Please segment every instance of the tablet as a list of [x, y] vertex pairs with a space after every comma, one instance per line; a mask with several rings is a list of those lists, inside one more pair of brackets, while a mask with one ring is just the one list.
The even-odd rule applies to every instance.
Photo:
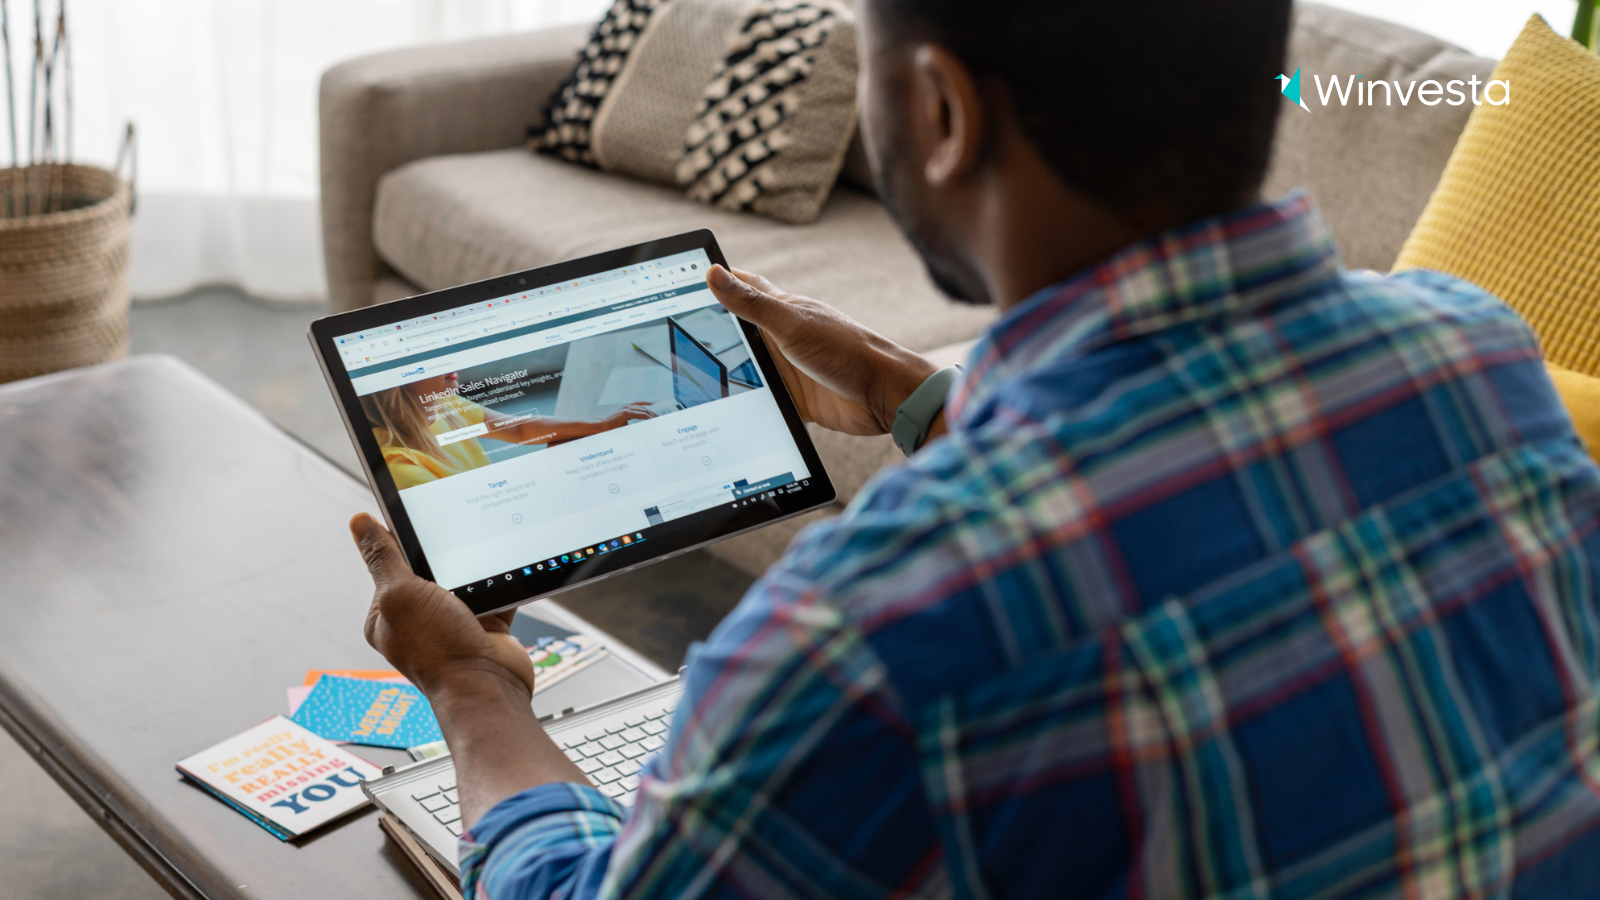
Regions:
[[509, 608], [797, 515], [833, 502], [836, 494], [758, 331], [720, 306], [705, 282], [711, 264], [727, 265], [710, 231], [701, 231], [319, 319], [308, 334], [386, 519], [416, 573], [449, 589], [479, 615]]

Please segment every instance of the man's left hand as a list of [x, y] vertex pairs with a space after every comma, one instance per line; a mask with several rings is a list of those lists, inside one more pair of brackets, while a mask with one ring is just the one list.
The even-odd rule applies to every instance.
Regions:
[[430, 697], [455, 676], [480, 677], [485, 674], [504, 679], [510, 686], [532, 697], [535, 669], [527, 652], [509, 632], [514, 611], [482, 618], [475, 617], [462, 601], [438, 585], [419, 578], [411, 570], [391, 533], [365, 513], [354, 517], [349, 525], [376, 587], [365, 625], [366, 638], [390, 663]]
[[390, 533], [365, 513], [352, 518], [350, 527], [376, 585], [365, 629], [367, 640], [428, 697], [454, 760], [463, 821], [468, 828], [498, 802], [528, 788], [557, 781], [588, 784], [587, 778], [543, 731], [531, 708], [535, 669], [525, 649], [509, 632], [514, 612], [478, 618], [453, 594], [414, 575]]

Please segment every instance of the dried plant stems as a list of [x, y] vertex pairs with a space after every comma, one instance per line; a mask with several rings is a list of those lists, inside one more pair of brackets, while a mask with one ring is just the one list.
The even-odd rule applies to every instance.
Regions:
[[[22, 153], [19, 144], [22, 136], [17, 121], [17, 99], [10, 41], [9, 0], [0, 0], [0, 44], [4, 44], [7, 115], [11, 150], [10, 169], [5, 171], [4, 186], [5, 201], [0, 216], [10, 218], [62, 211], [73, 201], [69, 195], [65, 166], [71, 160], [73, 143], [73, 102], [71, 36], [68, 28], [65, 0], [58, 0], [48, 15], [46, 0], [33, 0], [34, 22], [33, 57], [28, 90], [26, 152]], [[47, 23], [53, 20], [54, 34], [49, 36]]]
[[63, 112], [64, 152], [61, 160], [69, 163], [73, 156], [73, 128], [74, 124], [73, 109], [73, 81], [71, 61], [71, 39], [67, 29], [65, 0], [60, 0], [59, 19], [59, 29], [63, 68], [63, 93], [64, 107]]
[[56, 114], [56, 73], [65, 40], [65, 7], [62, 1], [58, 6], [56, 33], [45, 68], [44, 80], [46, 100], [43, 113], [43, 156], [45, 164], [43, 171], [45, 180], [43, 201], [45, 212], [57, 212], [63, 207], [65, 187], [62, 168], [55, 163], [63, 161], [57, 146], [58, 140]]
[[10, 159], [12, 167], [19, 164], [14, 89], [14, 76], [12, 68], [12, 57], [9, 24], [9, 12], [7, 0], [0, 0], [0, 41], [4, 46], [4, 61], [6, 80], [6, 93], [10, 146]]
[[[5, 67], [7, 112], [9, 132], [10, 164], [13, 172], [20, 164], [15, 104], [15, 92], [9, 24], [9, 0], [0, 0], [0, 43], [4, 44], [3, 62]], [[17, 216], [15, 191], [8, 188], [11, 178], [7, 177], [8, 186], [4, 193], [5, 201], [4, 215], [7, 219]]]
[[34, 183], [37, 179], [37, 167], [40, 161], [38, 143], [41, 71], [44, 64], [42, 10], [42, 0], [33, 0], [35, 26], [33, 63], [30, 76], [28, 169], [23, 180], [23, 215], [33, 215]]

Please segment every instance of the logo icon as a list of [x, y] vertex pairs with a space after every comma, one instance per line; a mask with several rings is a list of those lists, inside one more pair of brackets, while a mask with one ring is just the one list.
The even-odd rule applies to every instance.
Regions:
[[1298, 67], [1293, 76], [1278, 75], [1281, 85], [1281, 90], [1284, 96], [1293, 101], [1303, 109], [1310, 113], [1309, 108], [1302, 98], [1301, 89], [1301, 71]]

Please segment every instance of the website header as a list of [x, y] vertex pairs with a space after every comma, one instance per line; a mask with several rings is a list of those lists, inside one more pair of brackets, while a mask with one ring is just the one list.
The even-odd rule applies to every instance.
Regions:
[[523, 353], [633, 326], [647, 321], [718, 304], [703, 280], [699, 284], [617, 302], [603, 308], [465, 341], [459, 344], [415, 354], [406, 358], [351, 371], [353, 388], [359, 396]]
[[362, 373], [423, 358], [426, 352], [453, 352], [469, 341], [506, 336], [508, 332], [536, 325], [549, 328], [568, 316], [608, 312], [617, 302], [662, 293], [662, 289], [704, 284], [710, 260], [701, 249], [560, 283], [533, 287], [505, 296], [333, 338], [346, 369], [353, 378]]

